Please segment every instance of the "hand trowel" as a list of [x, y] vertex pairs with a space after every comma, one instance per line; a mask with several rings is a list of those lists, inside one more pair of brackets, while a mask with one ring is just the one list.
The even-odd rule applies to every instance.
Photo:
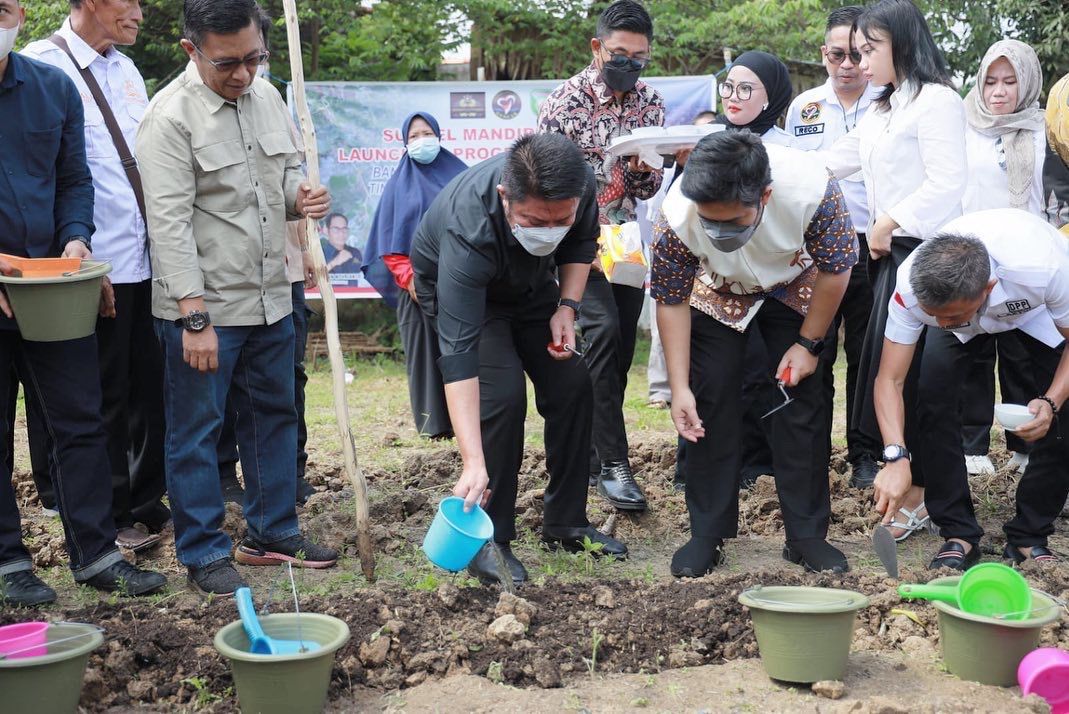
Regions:
[[872, 535], [872, 544], [875, 552], [889, 576], [896, 579], [900, 578], [897, 559], [897, 544], [892, 533], [887, 526], [880, 524], [874, 528]]

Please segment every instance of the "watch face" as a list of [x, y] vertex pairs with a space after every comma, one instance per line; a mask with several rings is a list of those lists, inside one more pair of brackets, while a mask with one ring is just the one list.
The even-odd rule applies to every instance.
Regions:
[[187, 316], [187, 326], [192, 331], [202, 331], [207, 327], [208, 319], [206, 315], [198, 312], [199, 313], [194, 313]]
[[897, 445], [892, 445], [885, 447], [883, 455], [885, 462], [890, 462], [902, 458], [904, 451], [902, 447]]

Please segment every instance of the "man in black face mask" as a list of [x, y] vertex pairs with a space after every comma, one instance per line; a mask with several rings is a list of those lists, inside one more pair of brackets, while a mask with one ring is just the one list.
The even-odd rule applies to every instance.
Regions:
[[[649, 62], [653, 23], [643, 5], [633, 0], [618, 0], [607, 7], [599, 17], [596, 37], [591, 40], [593, 60], [587, 68], [558, 87], [540, 108], [539, 131], [564, 134], [581, 149], [597, 180], [599, 222], [603, 225], [636, 221], [636, 200], [647, 200], [657, 193], [664, 175], [636, 159], [617, 159], [606, 155], [610, 141], [637, 128], [664, 125], [664, 108], [662, 96], [638, 78]], [[592, 481], [596, 476], [598, 492], [617, 508], [641, 512], [648, 504], [631, 473], [622, 407], [628, 372], [634, 354], [637, 326], [645, 290], [609, 283], [602, 273], [599, 259], [594, 261], [578, 322], [589, 345], [587, 358], [594, 387]]]
[[[816, 371], [824, 337], [837, 311], [857, 257], [857, 238], [838, 182], [799, 150], [764, 144], [751, 132], [722, 132], [705, 137], [690, 155], [683, 178], [672, 187], [662, 206], [662, 214], [654, 228], [651, 287], [669, 376], [672, 417], [679, 434], [690, 442], [684, 476], [692, 539], [675, 553], [670, 570], [678, 577], [701, 577], [722, 562], [723, 539], [737, 536], [739, 463], [741, 452], [741, 386], [747, 331], [757, 325], [777, 366], [775, 373], [794, 401], [769, 416], [776, 481], [786, 534], [783, 557], [813, 571], [848, 571], [846, 556], [825, 541], [830, 514], [828, 426], [822, 400], [822, 374]], [[703, 300], [689, 302], [698, 267], [705, 268], [700, 280], [711, 288]]]

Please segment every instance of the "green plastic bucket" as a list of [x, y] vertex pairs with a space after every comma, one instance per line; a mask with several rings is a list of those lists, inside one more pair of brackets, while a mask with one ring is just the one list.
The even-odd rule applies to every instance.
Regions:
[[[1017, 684], [1017, 670], [1022, 658], [1038, 647], [1043, 627], [1057, 619], [1063, 607], [1050, 596], [1032, 589], [1032, 611], [1020, 619], [1001, 619], [972, 614], [959, 609], [952, 604], [938, 601], [933, 603], [937, 610], [943, 659], [948, 670], [961, 679], [997, 686], [1013, 686]], [[934, 580], [929, 584], [956, 586], [960, 577], [947, 577]]]
[[46, 637], [46, 654], [24, 658], [0, 659], [0, 712], [32, 712], [36, 714], [71, 714], [77, 710], [89, 654], [103, 643], [103, 634], [97, 626], [77, 623], [59, 623], [49, 626]]
[[869, 599], [860, 593], [846, 590], [814, 587], [773, 586], [744, 591], [739, 597], [739, 602], [749, 608], [762, 662], [770, 678], [787, 682], [808, 683], [824, 680], [840, 680], [844, 675], [853, 636], [856, 611], [868, 607]]
[[85, 260], [80, 270], [57, 277], [37, 278], [22, 278], [0, 275], [0, 281], [6, 292], [22, 338], [29, 341], [50, 342], [84, 338], [94, 333], [99, 310], [101, 282], [111, 270], [110, 264], [103, 261]]
[[240, 620], [228, 624], [218, 632], [214, 639], [215, 648], [230, 661], [241, 712], [249, 714], [318, 714], [325, 706], [336, 651], [345, 645], [351, 635], [347, 624], [341, 620], [327, 615], [303, 613], [280, 613], [260, 617], [260, 623], [266, 635], [277, 639], [314, 641], [321, 647], [309, 652], [274, 655], [258, 655], [249, 652], [250, 642]]

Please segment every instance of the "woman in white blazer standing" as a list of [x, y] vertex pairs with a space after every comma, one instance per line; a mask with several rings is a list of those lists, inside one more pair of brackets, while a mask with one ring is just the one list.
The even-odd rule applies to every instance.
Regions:
[[[939, 228], [961, 214], [961, 203], [966, 185], [965, 114], [962, 100], [954, 89], [947, 64], [918, 8], [908, 0], [882, 0], [866, 8], [854, 25], [854, 45], [861, 55], [860, 69], [873, 85], [885, 88], [855, 129], [827, 151], [827, 165], [837, 178], [845, 177], [862, 170], [871, 214], [867, 234], [870, 252], [869, 275], [873, 282], [874, 304], [860, 366], [855, 418], [858, 427], [873, 438], [882, 439], [874, 407], [872, 384], [878, 371], [889, 300], [894, 299], [897, 268], [922, 241], [935, 235]], [[885, 521], [899, 540], [931, 524], [924, 504], [923, 465], [913, 467], [914, 483], [898, 513], [884, 513]], [[884, 461], [898, 457], [916, 438], [907, 419], [906, 434], [881, 434], [886, 448]], [[915, 399], [917, 364], [905, 389], [907, 412]], [[882, 513], [887, 504], [876, 504]]]

